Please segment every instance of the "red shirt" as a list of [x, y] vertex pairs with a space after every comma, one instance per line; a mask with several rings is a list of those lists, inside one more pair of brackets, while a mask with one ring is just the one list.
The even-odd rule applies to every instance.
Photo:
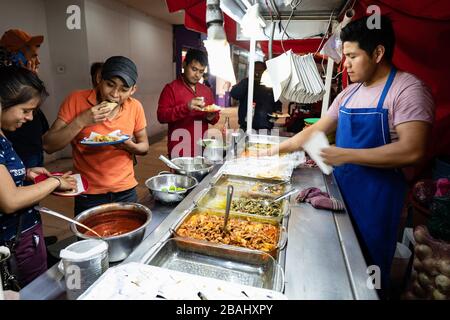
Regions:
[[[181, 76], [178, 79], [166, 85], [161, 93], [158, 105], [157, 116], [159, 123], [168, 123], [168, 151], [169, 157], [174, 158], [180, 156], [195, 156], [201, 154], [201, 146], [198, 146], [196, 142], [201, 139], [208, 128], [208, 123], [214, 124], [218, 122], [220, 117], [218, 112], [213, 119], [208, 122], [206, 118], [208, 113], [189, 109], [188, 105], [191, 100], [196, 97], [204, 97], [205, 105], [209, 105], [214, 104], [214, 99], [212, 91], [203, 84], [197, 83], [195, 88], [195, 92], [186, 84]], [[196, 121], [198, 130], [194, 130], [195, 126]], [[190, 145], [190, 153], [189, 150], [189, 143]]]

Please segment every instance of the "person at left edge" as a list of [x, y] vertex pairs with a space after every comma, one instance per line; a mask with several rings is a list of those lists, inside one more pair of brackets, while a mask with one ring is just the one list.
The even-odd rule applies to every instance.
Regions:
[[[183, 62], [184, 72], [179, 78], [166, 85], [160, 95], [157, 112], [158, 122], [168, 124], [168, 154], [170, 158], [175, 158], [181, 156], [188, 157], [198, 155], [194, 153], [197, 148], [194, 133], [195, 124], [198, 123], [201, 127], [201, 139], [208, 128], [208, 124], [216, 124], [219, 120], [220, 116], [218, 112], [206, 112], [200, 111], [206, 106], [214, 104], [214, 99], [212, 91], [205, 85], [199, 83], [204, 73], [208, 63], [206, 54], [202, 51], [195, 49], [189, 49]], [[177, 134], [180, 130], [177, 129], [183, 129], [189, 133], [190, 145], [190, 153], [184, 148], [176, 150], [177, 143], [186, 143], [186, 141], [179, 141]]]
[[[49, 127], [48, 121], [41, 109], [38, 108], [34, 110], [33, 120], [26, 123], [20, 128], [14, 131], [5, 131], [4, 134], [13, 145], [15, 150], [21, 158], [24, 164], [27, 168], [36, 167], [42, 167], [44, 163], [44, 157], [42, 140], [42, 136], [48, 131]], [[26, 68], [34, 73], [38, 73], [40, 63], [39, 52], [40, 47], [44, 40], [44, 36], [32, 36], [26, 32], [18, 29], [12, 29], [5, 32], [0, 40], [0, 45], [8, 54], [9, 58], [7, 63]]]
[[[61, 191], [72, 190], [75, 186], [75, 180], [69, 176], [71, 172], [67, 172], [61, 177], [51, 176], [45, 168], [39, 167], [26, 169], [23, 163], [8, 140], [3, 134], [3, 130], [14, 131], [33, 118], [33, 111], [46, 98], [47, 94], [44, 84], [34, 73], [24, 68], [15, 66], [2, 66], [0, 70], [0, 121], [1, 125], [0, 138], [0, 246], [6, 245], [11, 249], [12, 259], [16, 262], [11, 265], [11, 272], [17, 277], [22, 288], [47, 270], [47, 258], [43, 236], [43, 229], [40, 214], [32, 207], [37, 203], [57, 189]], [[41, 173], [51, 177], [42, 182], [26, 186], [24, 184], [25, 179], [32, 181]]]
[[[57, 119], [44, 137], [44, 148], [50, 152], [55, 152], [64, 148], [67, 144], [71, 143], [75, 170], [88, 180], [89, 188], [85, 193], [75, 198], [75, 215], [98, 205], [115, 202], [137, 202], [137, 196], [135, 188], [138, 183], [135, 177], [133, 165], [133, 155], [143, 155], [147, 154], [149, 147], [144, 110], [140, 102], [131, 96], [138, 90], [136, 84], [138, 76], [137, 68], [133, 61], [123, 56], [115, 56], [106, 60], [101, 71], [102, 78], [99, 85], [95, 89], [76, 91], [69, 95], [61, 106]], [[104, 135], [116, 130], [121, 130], [122, 134], [130, 135], [130, 139], [120, 144], [101, 146], [87, 146], [79, 143], [84, 138], [90, 136], [92, 131]], [[110, 108], [106, 101], [118, 103], [115, 107]]]

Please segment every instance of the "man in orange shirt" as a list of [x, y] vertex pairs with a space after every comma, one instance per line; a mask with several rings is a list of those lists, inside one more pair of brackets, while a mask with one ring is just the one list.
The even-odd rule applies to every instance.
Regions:
[[[116, 202], [137, 202], [137, 195], [135, 189], [137, 182], [134, 175], [133, 162], [133, 155], [146, 155], [149, 148], [144, 109], [139, 101], [131, 97], [136, 92], [137, 70], [136, 66], [128, 57], [110, 57], [104, 64], [101, 75], [102, 79], [97, 88], [89, 90], [75, 91], [66, 98], [61, 107], [57, 119], [44, 137], [44, 147], [47, 152], [52, 153], [62, 149], [71, 142], [75, 170], [88, 179], [89, 185], [87, 192], [75, 198], [75, 214], [101, 204]], [[120, 144], [101, 146], [88, 146], [79, 143], [84, 138], [90, 136], [91, 132], [106, 135], [120, 129], [122, 133], [134, 138]], [[117, 106], [111, 107], [107, 102], [116, 102]]]

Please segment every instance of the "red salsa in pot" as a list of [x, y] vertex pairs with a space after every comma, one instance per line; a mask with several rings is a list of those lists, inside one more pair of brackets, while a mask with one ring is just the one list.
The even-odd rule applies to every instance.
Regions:
[[[121, 235], [133, 231], [140, 227], [146, 222], [147, 216], [141, 212], [125, 210], [118, 210], [114, 211], [99, 213], [80, 221], [82, 223], [94, 230], [103, 237], [111, 237]], [[95, 234], [81, 227], [77, 227], [81, 233], [91, 237], [96, 237]]]

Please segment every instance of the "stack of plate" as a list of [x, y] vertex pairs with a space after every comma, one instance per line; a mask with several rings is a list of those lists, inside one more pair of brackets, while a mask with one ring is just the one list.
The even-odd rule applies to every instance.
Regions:
[[294, 54], [290, 51], [266, 62], [267, 67], [273, 87], [275, 101], [279, 100], [281, 96], [288, 101], [300, 103], [314, 103], [321, 100], [325, 93], [325, 87], [316, 65], [312, 54], [302, 55], [302, 56]]

